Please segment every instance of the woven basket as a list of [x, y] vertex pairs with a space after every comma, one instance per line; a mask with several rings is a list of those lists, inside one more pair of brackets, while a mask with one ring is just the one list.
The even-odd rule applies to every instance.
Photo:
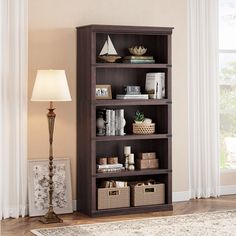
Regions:
[[136, 134], [151, 134], [155, 133], [155, 123], [148, 124], [144, 123], [138, 124], [140, 123], [133, 123], [133, 133]]

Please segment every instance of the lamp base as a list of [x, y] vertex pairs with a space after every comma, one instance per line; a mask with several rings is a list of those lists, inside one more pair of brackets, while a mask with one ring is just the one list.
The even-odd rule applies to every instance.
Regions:
[[49, 210], [44, 217], [41, 218], [40, 221], [41, 222], [45, 224], [56, 223], [62, 223], [63, 221], [62, 219], [58, 217], [56, 213], [53, 211], [51, 211]]

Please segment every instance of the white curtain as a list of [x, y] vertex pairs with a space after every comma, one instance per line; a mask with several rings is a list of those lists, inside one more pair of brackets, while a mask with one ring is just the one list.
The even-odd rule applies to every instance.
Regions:
[[189, 74], [188, 72], [189, 84], [188, 98], [189, 100], [189, 138], [190, 186], [191, 198], [200, 198], [215, 197], [219, 196], [220, 169], [219, 154], [219, 121], [218, 98], [218, 0], [188, 0], [188, 37], [189, 46], [188, 63]]
[[27, 69], [28, 65], [27, 58], [28, 37], [27, 20], [27, 0], [0, 0], [0, 219], [4, 218], [25, 216], [27, 207]]

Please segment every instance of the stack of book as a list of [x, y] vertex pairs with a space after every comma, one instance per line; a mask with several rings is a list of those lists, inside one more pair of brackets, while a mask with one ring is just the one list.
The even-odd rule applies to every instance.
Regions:
[[152, 56], [135, 56], [129, 55], [131, 56], [125, 56], [123, 60], [123, 63], [140, 64], [151, 64], [155, 63], [154, 57]]
[[116, 99], [149, 99], [149, 98], [148, 94], [117, 94], [116, 97]]
[[113, 164], [101, 165], [97, 165], [97, 172], [99, 173], [112, 172], [123, 171], [126, 169], [122, 166], [124, 165], [119, 163], [117, 164]]

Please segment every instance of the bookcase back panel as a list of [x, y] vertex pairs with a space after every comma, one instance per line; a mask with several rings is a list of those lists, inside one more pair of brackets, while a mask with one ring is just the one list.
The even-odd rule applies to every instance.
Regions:
[[[154, 35], [132, 34], [124, 34], [118, 33], [120, 34], [108, 33], [97, 33], [96, 36], [96, 56], [98, 56], [104, 45], [107, 39], [108, 34], [119, 56], [123, 57], [126, 56], [131, 55], [128, 49], [129, 48], [135, 46], [143, 46], [147, 48], [147, 52], [144, 54], [147, 56], [154, 56], [156, 63], [167, 63], [167, 56], [168, 52], [167, 51], [168, 35]], [[96, 61], [99, 62], [99, 59]]]

